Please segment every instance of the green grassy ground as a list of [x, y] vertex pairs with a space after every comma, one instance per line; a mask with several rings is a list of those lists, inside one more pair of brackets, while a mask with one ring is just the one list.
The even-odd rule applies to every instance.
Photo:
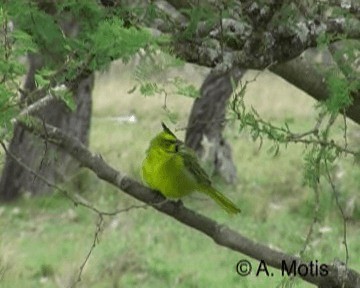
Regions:
[[[235, 270], [236, 263], [241, 259], [251, 258], [218, 246], [209, 238], [150, 208], [135, 208], [127, 212], [105, 218], [99, 241], [83, 271], [82, 280], [76, 287], [276, 287], [280, 287], [285, 279], [277, 270], [269, 268], [275, 277], [258, 276], [239, 277]], [[226, 133], [231, 144], [238, 169], [238, 183], [234, 188], [220, 184], [222, 190], [242, 208], [242, 214], [236, 217], [229, 217], [209, 200], [191, 196], [184, 200], [186, 205], [238, 231], [248, 237], [289, 253], [298, 253], [302, 247], [313, 216], [314, 204], [313, 192], [303, 185], [302, 171], [304, 146], [290, 145], [275, 157], [267, 152], [270, 143], [265, 142], [260, 150], [258, 143], [254, 143], [246, 132], [239, 133], [235, 124], [227, 128]], [[0, 206], [0, 287], [69, 287], [78, 277], [79, 269], [92, 245], [98, 219], [95, 214], [82, 207], [76, 207], [60, 194], [56, 193], [52, 196], [30, 199], [25, 197], [14, 203]], [[134, 86], [122, 65], [116, 65], [106, 74], [98, 76], [95, 89], [90, 148], [118, 169], [140, 180], [139, 168], [150, 138], [160, 130], [160, 121], [166, 121], [173, 128], [185, 127], [192, 99], [170, 94], [167, 101], [168, 108], [177, 115], [178, 123], [172, 126], [162, 106], [164, 102], [163, 96], [143, 97], [136, 93], [126, 94]], [[311, 127], [315, 115], [313, 108], [315, 103], [310, 98], [271, 75], [264, 73], [249, 87], [248, 104], [254, 106], [267, 119], [276, 120], [293, 119], [293, 127], [300, 131]], [[310, 261], [330, 262], [336, 259], [344, 259], [345, 252], [342, 243], [342, 223], [329, 187], [324, 182], [321, 193], [321, 221], [315, 228], [313, 239], [306, 254]], [[90, 171], [83, 171], [64, 186], [67, 190], [80, 194], [102, 210], [111, 211], [140, 203], [98, 179]], [[340, 200], [345, 207], [359, 189], [359, 169], [349, 158], [339, 162], [334, 174], [340, 193]], [[359, 209], [356, 205], [348, 225], [349, 265], [360, 272]], [[161, 78], [172, 77], [178, 73], [183, 74], [196, 85], [200, 84], [205, 72], [197, 68], [187, 66], [179, 71], [157, 76]], [[135, 114], [137, 123], [119, 123], [110, 118]], [[356, 126], [349, 123], [349, 140], [356, 143]], [[313, 287], [301, 281], [294, 281], [295, 287]], [[258, 261], [250, 261], [254, 266], [258, 265]], [[342, 132], [339, 123], [338, 138]], [[179, 137], [183, 137], [183, 131], [178, 131]]]

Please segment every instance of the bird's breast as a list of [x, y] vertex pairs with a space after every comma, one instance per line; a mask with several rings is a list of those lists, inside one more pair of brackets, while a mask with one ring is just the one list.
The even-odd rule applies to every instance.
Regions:
[[143, 164], [143, 178], [151, 188], [160, 191], [165, 196], [171, 198], [180, 198], [194, 191], [196, 184], [192, 176], [188, 173], [181, 156], [176, 153], [162, 153], [153, 151], [148, 154]]

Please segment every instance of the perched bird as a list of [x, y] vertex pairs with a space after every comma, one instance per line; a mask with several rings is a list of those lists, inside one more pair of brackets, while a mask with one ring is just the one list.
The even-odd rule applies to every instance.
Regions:
[[189, 148], [181, 141], [176, 138], [176, 137], [164, 123], [162, 123], [163, 130], [151, 140], [147, 153], [142, 165], [142, 172], [143, 178], [150, 188], [160, 191], [166, 198], [180, 198], [196, 191], [203, 193], [209, 196], [219, 205], [230, 214], [240, 213], [240, 209], [230, 200], [212, 186], [209, 177], [200, 165], [194, 151]]

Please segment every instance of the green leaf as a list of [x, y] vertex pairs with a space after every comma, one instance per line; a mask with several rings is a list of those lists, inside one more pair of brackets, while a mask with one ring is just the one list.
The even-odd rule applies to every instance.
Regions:
[[180, 11], [187, 15], [190, 21], [189, 22], [185, 30], [181, 35], [183, 37], [187, 39], [192, 38], [193, 36], [197, 30], [198, 25], [200, 21], [207, 21], [205, 22], [209, 24], [207, 25], [211, 25], [216, 21], [218, 21], [218, 15], [217, 15], [208, 7], [202, 6], [204, 7], [195, 6], [188, 9], [180, 9]]
[[109, 19], [100, 23], [91, 37], [92, 44], [91, 45], [92, 53], [95, 57], [93, 62], [97, 64], [93, 69], [101, 69], [115, 59], [121, 59], [126, 60], [137, 52], [141, 48], [153, 43], [151, 34], [145, 30], [137, 29], [133, 27], [124, 29], [122, 20], [116, 19]]
[[43, 77], [43, 75], [39, 74], [35, 74], [35, 81], [38, 87], [42, 87], [48, 85], [50, 82], [51, 81]]
[[188, 84], [187, 83], [185, 80], [177, 76], [173, 82], [174, 86], [177, 88], [176, 92], [177, 94], [193, 98], [197, 98], [201, 96], [200, 95], [199, 91], [194, 85]]
[[140, 85], [140, 93], [145, 96], [153, 96], [160, 92], [160, 90], [158, 86], [155, 82], [145, 82]]
[[51, 91], [61, 100], [62, 100], [71, 111], [75, 111], [77, 106], [73, 96], [72, 92], [67, 89], [63, 89], [59, 88], [60, 89], [52, 89]]
[[16, 42], [16, 46], [13, 47], [15, 48], [13, 51], [15, 56], [22, 56], [29, 52], [37, 52], [38, 48], [36, 44], [34, 43], [33, 38], [29, 34], [22, 30], [16, 29], [14, 29], [13, 33], [12, 31], [12, 36]]
[[134, 85], [131, 89], [126, 92], [129, 94], [131, 94], [135, 92], [137, 88], [137, 85]]
[[150, 79], [154, 79], [154, 76], [162, 75], [166, 73], [166, 69], [174, 67], [179, 67], [184, 65], [184, 62], [180, 60], [172, 55], [168, 53], [164, 52], [159, 53], [157, 49], [150, 47], [148, 49], [144, 49], [137, 57], [140, 61], [133, 73], [135, 79], [140, 82], [147, 81]]
[[168, 118], [172, 124], [176, 124], [177, 123], [179, 119], [179, 115], [178, 114], [167, 109], [166, 112], [166, 114]]
[[351, 96], [351, 88], [347, 80], [337, 73], [333, 72], [327, 76], [327, 82], [329, 89], [330, 97], [326, 100], [325, 104], [330, 113], [336, 113], [343, 109], [348, 107], [352, 104], [353, 100]]
[[280, 149], [279, 144], [275, 142], [273, 145], [271, 145], [267, 151], [268, 153], [273, 155], [273, 157], [276, 157], [279, 153]]

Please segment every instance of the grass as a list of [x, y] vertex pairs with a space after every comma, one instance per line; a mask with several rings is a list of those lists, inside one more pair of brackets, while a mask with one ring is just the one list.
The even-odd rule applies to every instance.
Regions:
[[[241, 259], [249, 259], [255, 268], [260, 264], [249, 257], [218, 246], [209, 238], [150, 208], [134, 208], [127, 212], [105, 218], [97, 244], [82, 274], [82, 279], [76, 287], [276, 287], [286, 280], [277, 270], [269, 268], [275, 277], [259, 276], [240, 277], [235, 271], [235, 265]], [[295, 255], [301, 250], [313, 217], [314, 205], [314, 193], [303, 184], [303, 160], [304, 146], [290, 145], [275, 157], [267, 151], [271, 145], [266, 140], [261, 149], [246, 132], [239, 133], [235, 123], [227, 128], [226, 135], [233, 148], [233, 153], [238, 170], [238, 184], [233, 188], [219, 183], [222, 190], [242, 208], [242, 214], [237, 217], [229, 217], [209, 200], [191, 196], [184, 200], [186, 205], [238, 231], [248, 237]], [[13, 203], [0, 205], [0, 287], [69, 287], [78, 277], [79, 269], [92, 245], [98, 220], [95, 214], [84, 208], [75, 206], [58, 192], [51, 196], [32, 198], [24, 197]], [[97, 76], [95, 91], [90, 147], [93, 152], [98, 153], [116, 168], [140, 180], [139, 168], [150, 138], [160, 130], [160, 121], [171, 122], [163, 108], [164, 100], [162, 96], [144, 97], [136, 93], [126, 94], [134, 85], [122, 64], [116, 64], [105, 74]], [[248, 105], [253, 105], [265, 119], [277, 121], [292, 119], [292, 127], [299, 132], [311, 127], [316, 116], [313, 108], [315, 104], [309, 97], [270, 74], [262, 73], [258, 80], [250, 85], [247, 96]], [[345, 252], [342, 243], [342, 224], [334, 198], [328, 185], [323, 182], [321, 191], [320, 222], [315, 226], [314, 235], [306, 254], [309, 260], [331, 262], [335, 259], [344, 259]], [[100, 209], [108, 211], [139, 205], [137, 201], [98, 179], [89, 171], [82, 171], [63, 187], [87, 199]], [[359, 189], [359, 170], [349, 158], [338, 162], [333, 172], [337, 186], [340, 190], [340, 201], [345, 207], [351, 198], [356, 196]], [[358, 240], [360, 215], [359, 206], [355, 205], [348, 226], [348, 243], [350, 251], [350, 268], [360, 271], [360, 244]], [[168, 109], [177, 115], [178, 121], [172, 128], [185, 128], [193, 99], [169, 94], [167, 101]], [[184, 75], [196, 85], [200, 84], [206, 72], [197, 67], [186, 65], [187, 67], [158, 76], [163, 79], [179, 74]], [[138, 122], [132, 123], [120, 123], [111, 118], [135, 114]], [[356, 126], [349, 122], [349, 142], [357, 143]], [[295, 287], [313, 287], [302, 281], [294, 281]], [[185, 134], [181, 129], [176, 132], [180, 138]], [[342, 132], [339, 127], [336, 136], [341, 138]]]

